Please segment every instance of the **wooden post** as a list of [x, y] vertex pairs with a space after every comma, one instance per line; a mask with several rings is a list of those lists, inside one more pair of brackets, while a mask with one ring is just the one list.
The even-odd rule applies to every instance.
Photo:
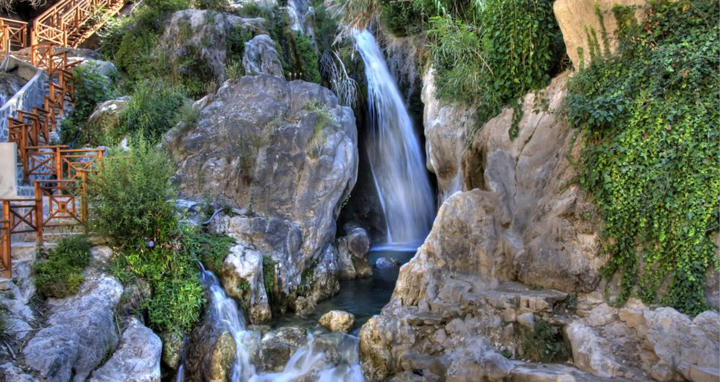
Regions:
[[4, 277], [8, 278], [12, 278], [12, 267], [11, 244], [11, 229], [9, 217], [9, 201], [3, 201], [2, 208], [2, 227], [0, 230], [0, 234], [2, 234], [2, 238], [0, 238], [3, 253], [2, 260], [4, 268], [5, 268]]
[[37, 245], [43, 245], [43, 223], [44, 219], [43, 202], [43, 198], [42, 194], [40, 190], [40, 184], [37, 180], [35, 183], [35, 213], [36, 237], [36, 241]]
[[55, 169], [56, 179], [58, 180], [62, 180], [63, 178], [63, 168], [62, 161], [61, 152], [59, 147], [57, 147], [56, 146], [54, 156], [55, 154]]

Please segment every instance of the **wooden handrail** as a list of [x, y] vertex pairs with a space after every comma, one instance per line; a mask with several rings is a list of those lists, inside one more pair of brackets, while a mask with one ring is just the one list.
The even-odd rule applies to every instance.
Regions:
[[2, 263], [3, 271], [3, 277], [8, 278], [12, 278], [12, 265], [11, 250], [10, 246], [11, 242], [10, 221], [3, 218], [7, 215], [9, 215], [9, 210], [5, 212], [5, 204], [3, 203], [2, 221], [0, 219], [0, 262]]

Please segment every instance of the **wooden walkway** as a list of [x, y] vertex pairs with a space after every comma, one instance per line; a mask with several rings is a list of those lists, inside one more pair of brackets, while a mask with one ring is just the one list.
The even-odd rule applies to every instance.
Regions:
[[96, 32], [123, 8], [125, 0], [61, 0], [48, 9], [30, 23], [6, 18], [0, 18], [0, 28], [2, 32], [0, 39], [0, 50], [5, 53], [39, 45], [45, 43], [50, 43], [58, 46], [76, 48]]

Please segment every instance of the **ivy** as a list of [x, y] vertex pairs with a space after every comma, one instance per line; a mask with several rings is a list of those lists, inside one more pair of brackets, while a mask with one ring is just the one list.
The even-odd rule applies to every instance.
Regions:
[[718, 233], [718, 196], [720, 192], [720, 180], [717, 175], [720, 146], [718, 102], [719, 80], [718, 2], [701, 0], [672, 2], [664, 0], [650, 2], [645, 21], [642, 25], [632, 18], [633, 10], [617, 6], [613, 11], [618, 23], [619, 53], [611, 58], [606, 55], [607, 39], [603, 27], [599, 41], [590, 30], [592, 62], [571, 80], [565, 106], [570, 125], [589, 131], [581, 159], [579, 183], [590, 192], [604, 219], [603, 250], [610, 258], [601, 273], [608, 279], [619, 274], [621, 289], [616, 301], [619, 305], [635, 294], [648, 303], [662, 303], [689, 314], [696, 314], [709, 308], [704, 296], [704, 284], [708, 270], [718, 264], [713, 236]]

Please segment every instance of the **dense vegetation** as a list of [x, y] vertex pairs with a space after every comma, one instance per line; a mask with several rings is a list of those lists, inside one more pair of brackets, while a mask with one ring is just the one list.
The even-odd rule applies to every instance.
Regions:
[[647, 11], [647, 20], [640, 25], [633, 17], [634, 9], [614, 7], [614, 15], [618, 21], [619, 53], [610, 57], [605, 29], [590, 35], [591, 52], [584, 52], [592, 61], [588, 67], [583, 67], [570, 83], [566, 104], [567, 116], [572, 125], [589, 131], [581, 161], [580, 183], [591, 192], [605, 222], [603, 236], [609, 261], [602, 271], [607, 278], [620, 274], [622, 287], [617, 302], [622, 303], [635, 293], [647, 302], [672, 306], [686, 313], [695, 314], [708, 308], [703, 289], [708, 270], [718, 266], [713, 236], [718, 233], [718, 196], [720, 192], [720, 179], [717, 174], [720, 148], [718, 101], [720, 86], [718, 76], [720, 47], [718, 39], [719, 2], [706, 0], [673, 2], [654, 0]]
[[152, 296], [142, 303], [149, 319], [150, 326], [158, 330], [179, 333], [188, 332], [199, 318], [204, 299], [202, 285], [199, 278], [198, 257], [209, 248], [222, 248], [227, 255], [227, 239], [202, 232], [198, 229], [180, 224], [174, 205], [174, 190], [170, 183], [173, 168], [166, 155], [148, 145], [143, 138], [137, 138], [127, 152], [114, 151], [105, 161], [102, 173], [93, 175], [89, 184], [91, 224], [93, 231], [112, 240], [119, 255], [115, 260], [112, 272], [124, 283], [131, 283], [135, 277], [148, 281], [152, 289]]
[[[564, 54], [564, 44], [552, 11], [552, 0], [466, 0], [462, 1], [434, 0], [392, 1], [365, 0], [352, 4], [345, 2], [345, 20], [354, 25], [364, 23], [359, 19], [369, 16], [366, 9], [377, 9], [382, 24], [396, 35], [421, 34], [429, 41], [429, 58], [436, 75], [436, 96], [441, 99], [473, 105], [477, 108], [477, 127], [482, 126], [486, 121], [499, 113], [504, 106], [511, 105], [519, 112], [517, 100], [529, 91], [544, 87], [553, 73], [557, 72]], [[509, 132], [512, 138], [517, 135], [517, 116], [514, 125]]]
[[87, 238], [80, 236], [63, 238], [55, 248], [50, 251], [44, 261], [37, 263], [34, 267], [35, 281], [34, 281], [38, 294], [44, 297], [55, 298], [63, 298], [76, 294], [85, 278], [82, 273], [84, 269], [90, 262], [90, 251], [91, 245]]

